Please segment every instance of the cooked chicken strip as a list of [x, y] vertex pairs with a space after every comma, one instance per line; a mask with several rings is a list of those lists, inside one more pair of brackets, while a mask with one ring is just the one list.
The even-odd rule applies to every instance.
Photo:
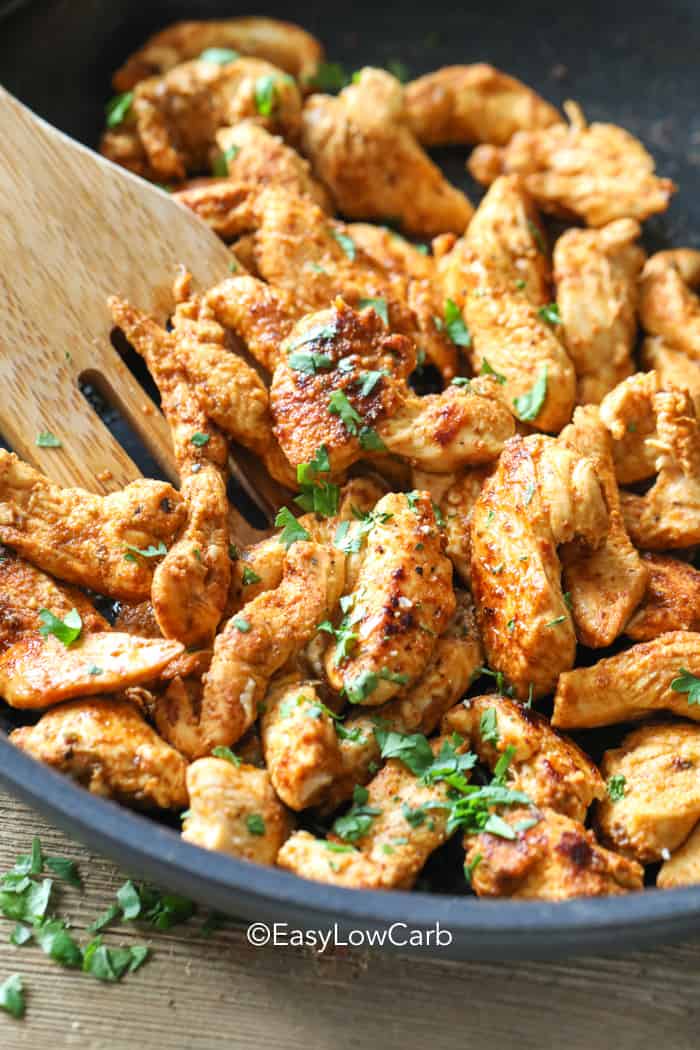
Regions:
[[656, 468], [658, 472], [654, 485], [642, 496], [630, 493], [621, 493], [621, 503], [626, 527], [632, 541], [639, 547], [654, 550], [684, 548], [700, 542], [700, 426], [690, 395], [682, 391], [660, 391], [653, 397], [653, 406], [656, 417], [656, 439], [647, 441], [657, 453]]
[[333, 718], [321, 701], [314, 684], [305, 680], [300, 673], [283, 674], [273, 682], [265, 697], [265, 705], [260, 724], [263, 751], [272, 784], [279, 798], [293, 810], [299, 811], [318, 803], [338, 773], [340, 763], [337, 737]]
[[541, 250], [542, 242], [535, 212], [517, 177], [497, 180], [480, 205], [466, 234], [439, 263], [446, 295], [462, 310], [471, 338], [470, 357], [474, 372], [493, 370], [500, 375], [509, 404], [515, 404], [516, 415], [540, 429], [556, 432], [569, 421], [574, 402], [575, 376], [573, 365], [553, 328], [543, 314], [548, 297], [546, 260]]
[[239, 58], [226, 64], [195, 60], [178, 65], [165, 74], [141, 80], [134, 89], [132, 103], [122, 124], [105, 132], [100, 145], [101, 152], [110, 159], [131, 168], [138, 174], [163, 181], [184, 179], [188, 172], [196, 172], [208, 168], [217, 156], [216, 137], [218, 131], [245, 119], [254, 119], [272, 131], [281, 131], [293, 139], [299, 135], [301, 100], [297, 85], [290, 76], [268, 62], [251, 58]]
[[[140, 479], [107, 496], [98, 496], [80, 489], [62, 489], [12, 454], [0, 449], [0, 542], [13, 548], [34, 565], [66, 581], [111, 597], [140, 600], [149, 596], [156, 554], [164, 553], [184, 523], [186, 511], [184, 502], [171, 485], [160, 481]], [[146, 557], [138, 551], [149, 551]]]
[[29, 635], [9, 647], [0, 658], [0, 694], [10, 706], [22, 709], [44, 708], [68, 699], [99, 693], [112, 693], [156, 678], [168, 663], [184, 651], [178, 642], [159, 639], [147, 639], [113, 631], [87, 633], [67, 647], [54, 636]]
[[640, 358], [642, 368], [656, 371], [662, 389], [679, 389], [689, 392], [695, 406], [696, 412], [700, 417], [700, 360], [695, 360], [682, 351], [669, 347], [661, 337], [648, 337], [642, 344]]
[[446, 552], [461, 580], [467, 585], [470, 581], [470, 525], [472, 512], [486, 480], [493, 471], [495, 464], [482, 467], [467, 468], [456, 473], [439, 475], [416, 469], [412, 472], [414, 488], [429, 490], [433, 501], [439, 508], [445, 523]]
[[657, 710], [665, 710], [692, 720], [700, 720], [700, 707], [692, 697], [686, 675], [700, 676], [700, 634], [687, 631], [674, 631], [660, 635], [651, 641], [638, 644], [616, 655], [599, 661], [594, 665], [566, 672], [560, 676], [555, 695], [552, 723], [562, 729], [584, 729], [641, 719]]
[[401, 83], [386, 71], [367, 67], [339, 96], [313, 95], [306, 101], [302, 114], [302, 149], [311, 160], [314, 171], [331, 192], [338, 210], [351, 218], [385, 220], [389, 215], [408, 233], [423, 237], [448, 232], [463, 233], [472, 214], [472, 206], [462, 192], [450, 184], [424, 151], [410, 130]]
[[587, 124], [579, 106], [571, 101], [563, 105], [571, 125], [558, 124], [539, 130], [517, 132], [504, 148], [488, 145], [476, 147], [469, 160], [468, 169], [478, 181], [489, 184], [500, 174], [517, 173], [523, 177], [526, 188], [543, 210], [559, 216], [583, 220], [587, 225], [599, 227], [620, 218], [631, 218], [642, 221], [651, 215], [665, 210], [676, 187], [670, 179], [660, 179], [654, 173], [654, 160], [639, 141], [627, 131], [615, 125], [598, 123]]
[[641, 324], [650, 335], [662, 337], [669, 346], [677, 350], [681, 350], [695, 360], [700, 360], [700, 300], [695, 292], [700, 286], [700, 251], [688, 249], [677, 249], [655, 253], [647, 262], [641, 276], [639, 309]]
[[627, 624], [624, 632], [635, 641], [650, 640], [665, 632], [682, 630], [689, 631], [700, 631], [700, 572], [687, 563], [669, 556], [647, 553], [641, 556], [648, 573], [648, 581], [644, 598], [638, 610]]
[[275, 863], [277, 853], [290, 832], [290, 822], [285, 809], [276, 797], [267, 771], [247, 764], [236, 765], [229, 761], [217, 758], [201, 758], [188, 766], [186, 774], [189, 808], [183, 823], [182, 838], [206, 849], [219, 851], [257, 863], [271, 865]]
[[618, 749], [606, 751], [601, 762], [601, 772], [608, 782], [621, 778], [620, 797], [607, 797], [597, 805], [596, 828], [602, 841], [624, 855], [645, 865], [660, 860], [683, 843], [700, 819], [700, 726], [673, 722], [644, 726], [627, 735]]
[[509, 787], [524, 792], [536, 806], [550, 809], [584, 823], [588, 808], [594, 799], [604, 798], [605, 785], [594, 763], [575, 743], [552, 728], [544, 716], [506, 697], [495, 695], [484, 695], [469, 699], [451, 709], [442, 721], [442, 733], [457, 732], [468, 740], [481, 761], [493, 772], [500, 757], [510, 748], [514, 749], [508, 767]]
[[20, 727], [10, 734], [11, 743], [35, 758], [75, 779], [93, 793], [138, 806], [154, 806], [165, 809], [180, 809], [187, 805], [188, 796], [185, 780], [186, 760], [176, 751], [167, 745], [145, 721], [133, 704], [124, 701], [99, 697], [94, 699], [83, 699], [64, 704], [44, 714], [36, 725]]
[[379, 763], [381, 750], [374, 731], [378, 724], [398, 733], [419, 733], [430, 735], [437, 726], [442, 716], [466, 691], [483, 660], [483, 653], [474, 620], [473, 608], [466, 592], [457, 592], [457, 612], [444, 634], [436, 641], [431, 660], [422, 677], [403, 694], [370, 712], [351, 715], [344, 723], [334, 747], [324, 753], [324, 760], [333, 772], [333, 785], [324, 791], [321, 801], [323, 810], [331, 812], [351, 796], [356, 784], [364, 785], [370, 780]]
[[620, 484], [628, 484], [652, 477], [655, 472], [656, 453], [652, 439], [656, 434], [656, 421], [652, 400], [659, 387], [659, 378], [655, 372], [636, 373], [623, 381], [603, 398], [599, 408], [600, 418], [613, 437], [613, 454], [617, 479]]
[[220, 322], [234, 331], [243, 339], [250, 353], [269, 373], [273, 372], [280, 357], [280, 346], [288, 336], [301, 313], [296, 305], [292, 294], [249, 274], [226, 279], [207, 293], [206, 300]]
[[[317, 839], [307, 832], [298, 830], [284, 845], [277, 858], [278, 865], [308, 879], [356, 888], [381, 889], [409, 889], [432, 852], [447, 840], [447, 810], [434, 805], [447, 801], [448, 790], [444, 781], [426, 785], [397, 759], [391, 759], [368, 785], [366, 807], [375, 811], [369, 829], [350, 846], [343, 847], [337, 836], [327, 840]], [[405, 812], [427, 806], [430, 810], [430, 819], [419, 823], [407, 821]], [[436, 755], [447, 738], [440, 737], [430, 743]]]
[[687, 839], [678, 849], [674, 851], [671, 857], [663, 863], [657, 877], [656, 886], [663, 889], [700, 884], [700, 826], [697, 826]]
[[426, 146], [481, 143], [506, 145], [517, 131], [546, 128], [563, 120], [557, 110], [520, 81], [485, 63], [444, 67], [410, 82], [405, 89], [405, 99], [408, 121], [417, 139]]
[[203, 680], [201, 702], [196, 704], [188, 697], [170, 695], [167, 715], [159, 724], [159, 729], [173, 745], [190, 757], [203, 757], [216, 745], [232, 746], [255, 721], [270, 678], [295, 654], [302, 649], [315, 633], [318, 624], [332, 613], [344, 585], [344, 558], [340, 552], [311, 542], [296, 542], [287, 551], [284, 575], [278, 587], [260, 594], [229, 620], [216, 637], [211, 665]]
[[644, 596], [648, 574], [638, 552], [629, 539], [623, 519], [618, 488], [615, 477], [611, 438], [600, 420], [596, 406], [588, 405], [576, 409], [573, 422], [561, 432], [559, 441], [573, 452], [589, 458], [595, 465], [596, 475], [603, 489], [609, 519], [608, 532], [595, 551], [586, 550], [576, 543], [564, 546], [560, 553], [563, 569], [564, 584], [568, 592], [578, 639], [587, 646], [597, 648], [608, 646], [622, 633], [630, 616]]
[[[473, 837], [467, 854], [465, 868], [471, 871], [471, 883], [478, 896], [523, 899], [560, 900], [581, 897], [616, 895], [643, 888], [643, 870], [640, 865], [604, 848], [598, 844], [593, 833], [576, 821], [546, 808], [540, 812], [538, 822], [515, 832], [515, 838], [511, 840], [485, 833]], [[527, 825], [538, 814], [529, 809], [510, 809], [503, 818], [514, 828], [523, 823]]]
[[28, 635], [35, 635], [41, 627], [43, 622], [39, 615], [41, 609], [48, 609], [61, 620], [74, 608], [80, 615], [85, 633], [108, 630], [109, 625], [83, 593], [76, 588], [59, 584], [46, 574], [8, 549], [0, 549], [0, 654], [16, 642]]
[[302, 82], [312, 80], [323, 57], [322, 45], [308, 32], [296, 24], [275, 19], [256, 16], [222, 20], [182, 21], [173, 24], [150, 37], [142, 47], [131, 55], [113, 77], [113, 85], [118, 92], [129, 91], [142, 80], [154, 74], [162, 74], [183, 62], [197, 58], [207, 50], [226, 49], [273, 63]]
[[573, 362], [577, 376], [577, 400], [578, 404], [599, 403], [606, 394], [634, 371], [632, 356], [636, 335], [637, 278], [645, 258], [642, 248], [636, 243], [641, 233], [639, 223], [631, 219], [620, 219], [597, 230], [568, 229], [556, 242], [553, 255], [556, 296], [561, 318], [561, 338]]
[[480, 631], [490, 667], [503, 673], [520, 698], [544, 696], [552, 690], [560, 673], [573, 666], [576, 646], [574, 627], [562, 591], [557, 546], [578, 539], [592, 549], [599, 545], [608, 531], [608, 516], [594, 461], [563, 448], [553, 439], [534, 434], [526, 438], [516, 437], [507, 442], [495, 473], [486, 481], [471, 516], [471, 577]]
[[247, 183], [257, 186], [276, 185], [298, 195], [305, 194], [312, 198], [325, 212], [332, 213], [332, 203], [326, 188], [312, 176], [309, 162], [284, 142], [281, 137], [273, 135], [255, 120], [244, 120], [217, 133], [216, 142], [222, 153], [229, 177], [240, 183]]
[[373, 513], [374, 525], [367, 537], [365, 552], [346, 618], [357, 638], [349, 651], [346, 644], [337, 643], [329, 648], [325, 663], [328, 680], [336, 691], [344, 690], [351, 701], [373, 707], [392, 699], [405, 685], [413, 685], [425, 671], [435, 647], [435, 639], [443, 633], [456, 608], [451, 564], [444, 554], [444, 537], [436, 522], [429, 494], [415, 492], [408, 495], [393, 493], [381, 498]]

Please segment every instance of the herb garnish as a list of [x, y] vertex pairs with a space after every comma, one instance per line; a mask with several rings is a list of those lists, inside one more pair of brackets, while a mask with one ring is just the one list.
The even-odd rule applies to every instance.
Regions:
[[522, 421], [528, 422], [535, 419], [543, 406], [547, 392], [547, 365], [544, 365], [540, 374], [530, 391], [514, 399], [514, 405], [517, 417]]
[[78, 639], [81, 633], [83, 625], [81, 617], [75, 607], [66, 615], [64, 620], [59, 619], [50, 610], [43, 608], [39, 610], [39, 617], [43, 623], [39, 630], [40, 635], [46, 638], [51, 634], [68, 647]]

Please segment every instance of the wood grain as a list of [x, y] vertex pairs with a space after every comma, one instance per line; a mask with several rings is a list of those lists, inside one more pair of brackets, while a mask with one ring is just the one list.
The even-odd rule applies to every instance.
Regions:
[[[457, 1047], [486, 1046], [509, 1050], [628, 1050], [660, 1044], [667, 1050], [694, 1050], [698, 1047], [700, 943], [606, 958], [585, 958], [554, 963], [460, 964], [339, 949], [328, 955], [292, 949], [255, 949], [247, 944], [243, 928], [231, 923], [207, 939], [197, 932], [202, 920], [198, 916], [185, 925], [153, 936], [146, 930], [122, 926], [105, 938], [110, 944], [151, 942], [153, 959], [120, 985], [103, 985], [88, 977], [60, 969], [34, 947], [15, 948], [7, 940], [12, 924], [2, 919], [0, 943], [0, 980], [17, 971], [24, 975], [28, 1012], [22, 1022], [0, 1013], [1, 1050], [63, 1050], [216, 1050], [221, 1047], [245, 1050], [401, 1050], [453, 1050]], [[69, 840], [23, 806], [0, 793], [0, 870], [6, 870], [30, 845], [32, 832], [40, 834], [46, 852], [75, 858], [85, 878], [85, 894], [69, 889], [61, 895], [61, 913], [71, 917], [78, 935], [110, 902], [126, 874]]]
[[[77, 385], [82, 376], [105, 390], [167, 474], [176, 480], [168, 429], [163, 418], [110, 345], [111, 322], [106, 303], [109, 294], [118, 294], [164, 321], [171, 303], [170, 290], [178, 264], [185, 264], [199, 285], [208, 286], [228, 275], [229, 252], [201, 221], [176, 203], [166, 193], [119, 168], [47, 125], [0, 88], [0, 123], [3, 145], [0, 154], [0, 310], [0, 431], [18, 454], [61, 484], [77, 484], [95, 491], [109, 491], [138, 476], [138, 470], [85, 400]], [[47, 429], [61, 438], [62, 449], [38, 448], [35, 443], [37, 433]]]

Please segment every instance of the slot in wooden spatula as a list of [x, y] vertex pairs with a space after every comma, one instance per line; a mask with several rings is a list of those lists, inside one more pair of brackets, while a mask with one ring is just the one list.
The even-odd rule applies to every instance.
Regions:
[[[17, 454], [61, 485], [76, 485], [95, 492], [108, 492], [139, 476], [139, 471], [78, 389], [81, 377], [97, 384], [125, 418], [171, 480], [178, 481], [165, 419], [111, 345], [107, 296], [117, 294], [164, 322], [172, 305], [171, 288], [178, 264], [184, 264], [202, 289], [229, 275], [230, 253], [202, 222], [163, 192], [90, 151], [41, 120], [0, 87], [0, 430]], [[263, 468], [244, 476], [233, 461], [232, 470], [263, 510], [269, 512], [273, 490]], [[249, 542], [259, 534], [238, 514], [237, 542]], [[61, 448], [45, 448], [36, 444], [38, 434], [47, 431], [61, 438]]]

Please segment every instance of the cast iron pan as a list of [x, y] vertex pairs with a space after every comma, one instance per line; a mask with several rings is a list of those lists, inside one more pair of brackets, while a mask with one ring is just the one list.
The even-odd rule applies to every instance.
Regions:
[[[554, 13], [550, 4], [478, 0], [457, 11], [453, 0], [437, 0], [419, 5], [358, 0], [336, 15], [327, 4], [299, 1], [293, 7], [269, 0], [257, 12], [294, 19], [322, 38], [329, 56], [350, 68], [401, 61], [412, 76], [445, 64], [486, 60], [522, 78], [557, 105], [570, 96], [581, 102], [589, 118], [616, 121], [638, 135], [655, 154], [660, 174], [674, 178], [681, 189], [667, 213], [647, 223], [646, 246], [700, 245], [700, 116], [695, 116], [699, 87], [700, 6], [693, 0], [562, 3]], [[255, 866], [186, 844], [173, 829], [88, 794], [0, 739], [0, 781], [67, 831], [135, 873], [227, 913], [249, 919], [285, 922], [305, 927], [382, 930], [397, 922], [424, 931], [438, 924], [453, 935], [449, 947], [421, 949], [445, 958], [514, 959], [637, 947], [680, 938], [700, 928], [700, 888], [634, 894], [617, 898], [575, 900], [558, 904], [476, 900], [459, 883], [440, 879], [441, 869], [459, 870], [457, 844], [450, 844], [429, 863], [427, 881], [434, 893], [358, 892], [308, 882], [281, 871]], [[98, 140], [111, 71], [151, 32], [178, 18], [217, 17], [255, 13], [234, 3], [156, 0], [146, 4], [113, 0], [0, 1], [0, 81], [40, 115], [89, 146]], [[464, 173], [464, 150], [442, 150], [437, 156], [451, 177], [477, 199], [479, 193]], [[116, 420], [114, 430], [147, 475], [155, 469]]]

